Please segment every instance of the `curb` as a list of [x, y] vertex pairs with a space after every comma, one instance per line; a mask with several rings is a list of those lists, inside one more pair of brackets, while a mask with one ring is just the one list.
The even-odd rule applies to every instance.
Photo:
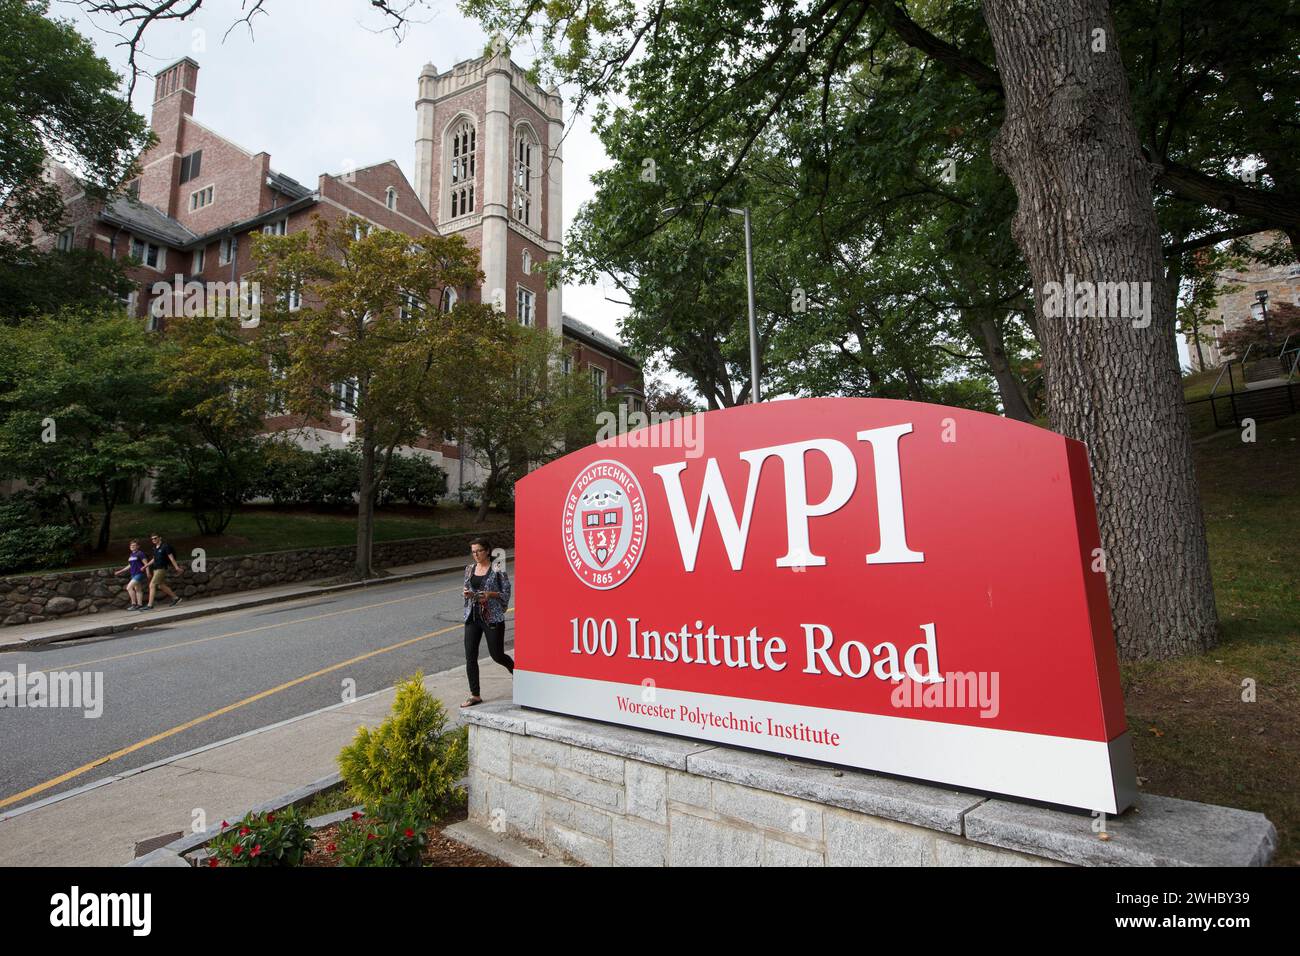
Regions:
[[155, 617], [138, 618], [113, 624], [92, 626], [30, 639], [18, 638], [9, 643], [3, 640], [4, 631], [0, 629], [0, 653], [29, 647], [121, 633], [233, 611], [241, 610], [310, 597], [339, 593], [463, 571], [462, 566], [409, 572], [356, 582], [325, 586], [310, 586], [297, 591], [269, 597], [254, 598], [221, 607], [200, 607], [171, 614], [163, 618]]

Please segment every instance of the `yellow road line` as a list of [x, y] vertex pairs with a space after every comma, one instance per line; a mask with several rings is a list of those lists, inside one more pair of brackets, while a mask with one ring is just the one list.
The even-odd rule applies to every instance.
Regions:
[[0, 800], [1, 809], [40, 793], [83, 774], [95, 768], [125, 756], [219, 716], [223, 715], [315, 678], [378, 655], [406, 647], [424, 640], [458, 629], [464, 625], [457, 624], [362, 654], [268, 689], [159, 733], [6, 798]]
[[451, 588], [444, 590], [425, 592], [419, 594], [358, 607], [330, 612], [298, 619], [279, 622], [213, 636], [145, 649], [77, 663], [56, 665], [59, 670], [72, 670], [98, 664], [212, 641], [237, 636], [273, 629], [386, 606], [447, 593], [451, 593], [460, 589]]

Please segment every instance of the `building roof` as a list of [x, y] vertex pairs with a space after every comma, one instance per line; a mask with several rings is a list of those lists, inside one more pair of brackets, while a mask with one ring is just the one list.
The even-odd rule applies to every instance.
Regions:
[[570, 315], [566, 313], [563, 316], [563, 331], [596, 348], [610, 353], [624, 361], [634, 366], [638, 364], [634, 358], [628, 354], [624, 345], [618, 340], [603, 333]]
[[197, 238], [196, 234], [152, 205], [128, 196], [119, 196], [109, 202], [100, 214], [102, 218], [116, 225], [161, 241], [173, 246], [185, 246]]
[[267, 185], [293, 199], [300, 199], [310, 194], [312, 190], [290, 177], [274, 170], [269, 170]]

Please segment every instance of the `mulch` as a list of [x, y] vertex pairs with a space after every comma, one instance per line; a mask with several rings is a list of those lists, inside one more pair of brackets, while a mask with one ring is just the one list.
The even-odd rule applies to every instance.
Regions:
[[[442, 828], [466, 819], [466, 814], [463, 809], [445, 817], [427, 830], [428, 843], [423, 855], [423, 866], [428, 867], [505, 867], [509, 865], [495, 858], [467, 846], [442, 834]], [[338, 824], [315, 831], [313, 845], [301, 865], [307, 867], [340, 867], [337, 851], [331, 852], [326, 848], [337, 842]]]

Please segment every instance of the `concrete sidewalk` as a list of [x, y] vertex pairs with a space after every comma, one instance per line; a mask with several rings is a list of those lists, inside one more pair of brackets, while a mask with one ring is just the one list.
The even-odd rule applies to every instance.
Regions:
[[[461, 571], [470, 562], [467, 556], [436, 560], [386, 569], [387, 576], [364, 581], [333, 585], [305, 582], [228, 594], [187, 599], [174, 609], [161, 605], [149, 612], [111, 611], [32, 624], [0, 628], [0, 650], [98, 636], [182, 621], [214, 614], [303, 598], [391, 584], [418, 578]], [[513, 550], [507, 552], [507, 559], [513, 558]]]
[[[206, 827], [235, 820], [254, 807], [337, 772], [336, 757], [361, 725], [377, 726], [390, 712], [396, 689], [389, 688], [347, 704], [338, 705], [183, 754], [0, 814], [0, 866], [118, 866], [132, 861], [136, 844], [170, 834], [190, 833], [201, 809]], [[444, 704], [450, 717], [459, 724], [459, 706], [468, 694], [464, 666], [425, 677], [425, 687]], [[503, 668], [489, 662], [481, 668], [482, 695], [486, 701], [512, 699], [512, 678]]]

